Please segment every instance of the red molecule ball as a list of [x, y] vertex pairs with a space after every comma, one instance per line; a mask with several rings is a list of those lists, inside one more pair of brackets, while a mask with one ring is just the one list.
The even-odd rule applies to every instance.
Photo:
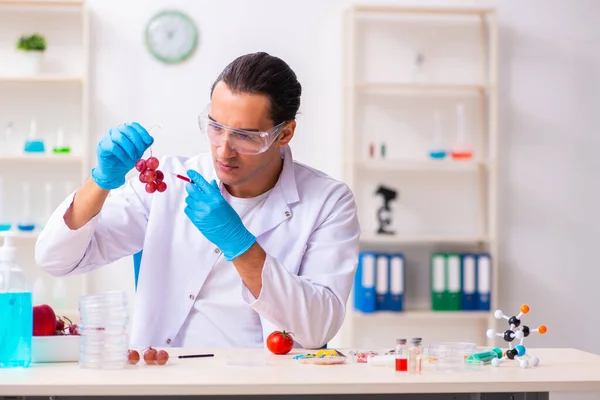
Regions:
[[166, 191], [167, 187], [167, 184], [163, 181], [162, 181], [157, 184], [157, 191], [162, 193], [162, 192]]

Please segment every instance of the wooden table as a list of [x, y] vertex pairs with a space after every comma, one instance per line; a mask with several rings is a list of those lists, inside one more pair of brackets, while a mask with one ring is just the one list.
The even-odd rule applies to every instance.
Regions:
[[[231, 396], [254, 395], [261, 399], [276, 395], [292, 398], [337, 398], [351, 399], [356, 398], [383, 398], [406, 399], [510, 399], [547, 399], [550, 392], [600, 392], [600, 356], [573, 349], [527, 349], [540, 358], [540, 366], [523, 370], [516, 363], [504, 363], [497, 367], [486, 365], [483, 369], [459, 373], [437, 371], [432, 365], [425, 364], [421, 375], [396, 372], [391, 368], [352, 363], [328, 366], [300, 364], [292, 358], [298, 351], [282, 356], [275, 356], [262, 349], [195, 350], [185, 349], [168, 349], [172, 359], [165, 366], [147, 366], [142, 363], [119, 370], [93, 370], [80, 368], [77, 363], [47, 364], [35, 364], [29, 369], [0, 371], [0, 396], [57, 396], [72, 399], [78, 396], [120, 397], [135, 396], [218, 396], [222, 400]], [[205, 353], [215, 353], [214, 358], [177, 359], [176, 355], [183, 353]]]

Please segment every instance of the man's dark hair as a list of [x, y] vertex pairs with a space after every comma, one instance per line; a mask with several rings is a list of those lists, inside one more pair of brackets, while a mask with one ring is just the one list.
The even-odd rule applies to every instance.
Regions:
[[243, 93], [262, 94], [268, 96], [270, 103], [270, 119], [277, 125], [285, 121], [294, 120], [299, 109], [302, 89], [301, 85], [298, 81], [296, 75], [289, 65], [279, 58], [270, 55], [264, 52], [258, 52], [240, 56], [230, 63], [221, 73], [213, 84], [211, 90], [211, 97], [217, 83], [222, 80], [233, 93]]

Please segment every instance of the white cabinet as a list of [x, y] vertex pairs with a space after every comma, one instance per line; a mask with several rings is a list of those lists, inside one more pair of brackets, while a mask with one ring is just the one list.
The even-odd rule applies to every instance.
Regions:
[[[393, 346], [396, 337], [423, 337], [426, 342], [452, 340], [486, 342], [485, 330], [494, 324], [493, 312], [497, 293], [497, 270], [502, 266], [497, 254], [496, 215], [497, 155], [496, 70], [496, 16], [494, 10], [477, 9], [404, 8], [391, 6], [353, 6], [345, 17], [345, 28], [343, 88], [344, 92], [343, 164], [344, 178], [355, 194], [362, 231], [361, 251], [403, 253], [405, 262], [404, 310], [399, 312], [377, 311], [369, 315], [355, 311], [353, 294], [349, 301], [346, 321], [333, 345], [367, 347]], [[429, 258], [435, 252], [473, 253], [489, 253], [493, 262], [491, 281], [491, 311], [432, 311]], [[378, 233], [382, 229], [393, 234]]]
[[[78, 318], [77, 305], [78, 296], [86, 292], [86, 277], [79, 276], [62, 279], [53, 278], [35, 266], [34, 249], [36, 238], [48, 215], [69, 192], [76, 190], [89, 175], [91, 146], [88, 126], [89, 56], [89, 25], [86, 4], [79, 0], [0, 0], [0, 111], [0, 176], [3, 181], [2, 195], [4, 212], [12, 226], [10, 230], [0, 230], [0, 236], [14, 236], [13, 241], [18, 248], [18, 261], [25, 269], [36, 288], [45, 288], [35, 300], [52, 305], [60, 315]], [[28, 67], [27, 55], [16, 52], [16, 45], [20, 36], [40, 33], [46, 40], [46, 49], [42, 56], [38, 71]], [[25, 152], [25, 142], [31, 139], [33, 125], [35, 140], [44, 142], [44, 152]], [[58, 153], [53, 150], [58, 147], [70, 147], [69, 153]], [[33, 230], [26, 229], [25, 224], [33, 224]]]

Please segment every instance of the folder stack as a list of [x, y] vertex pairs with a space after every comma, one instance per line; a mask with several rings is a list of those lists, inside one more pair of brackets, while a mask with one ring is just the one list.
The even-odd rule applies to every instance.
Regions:
[[431, 293], [432, 309], [438, 311], [490, 311], [491, 276], [491, 256], [487, 253], [444, 253], [438, 252], [431, 255]]
[[404, 307], [405, 273], [405, 264], [403, 254], [398, 253], [361, 252], [359, 256], [359, 262], [357, 271], [355, 276], [354, 291], [354, 306], [356, 310], [366, 313], [371, 313], [377, 311], [403, 311]]

